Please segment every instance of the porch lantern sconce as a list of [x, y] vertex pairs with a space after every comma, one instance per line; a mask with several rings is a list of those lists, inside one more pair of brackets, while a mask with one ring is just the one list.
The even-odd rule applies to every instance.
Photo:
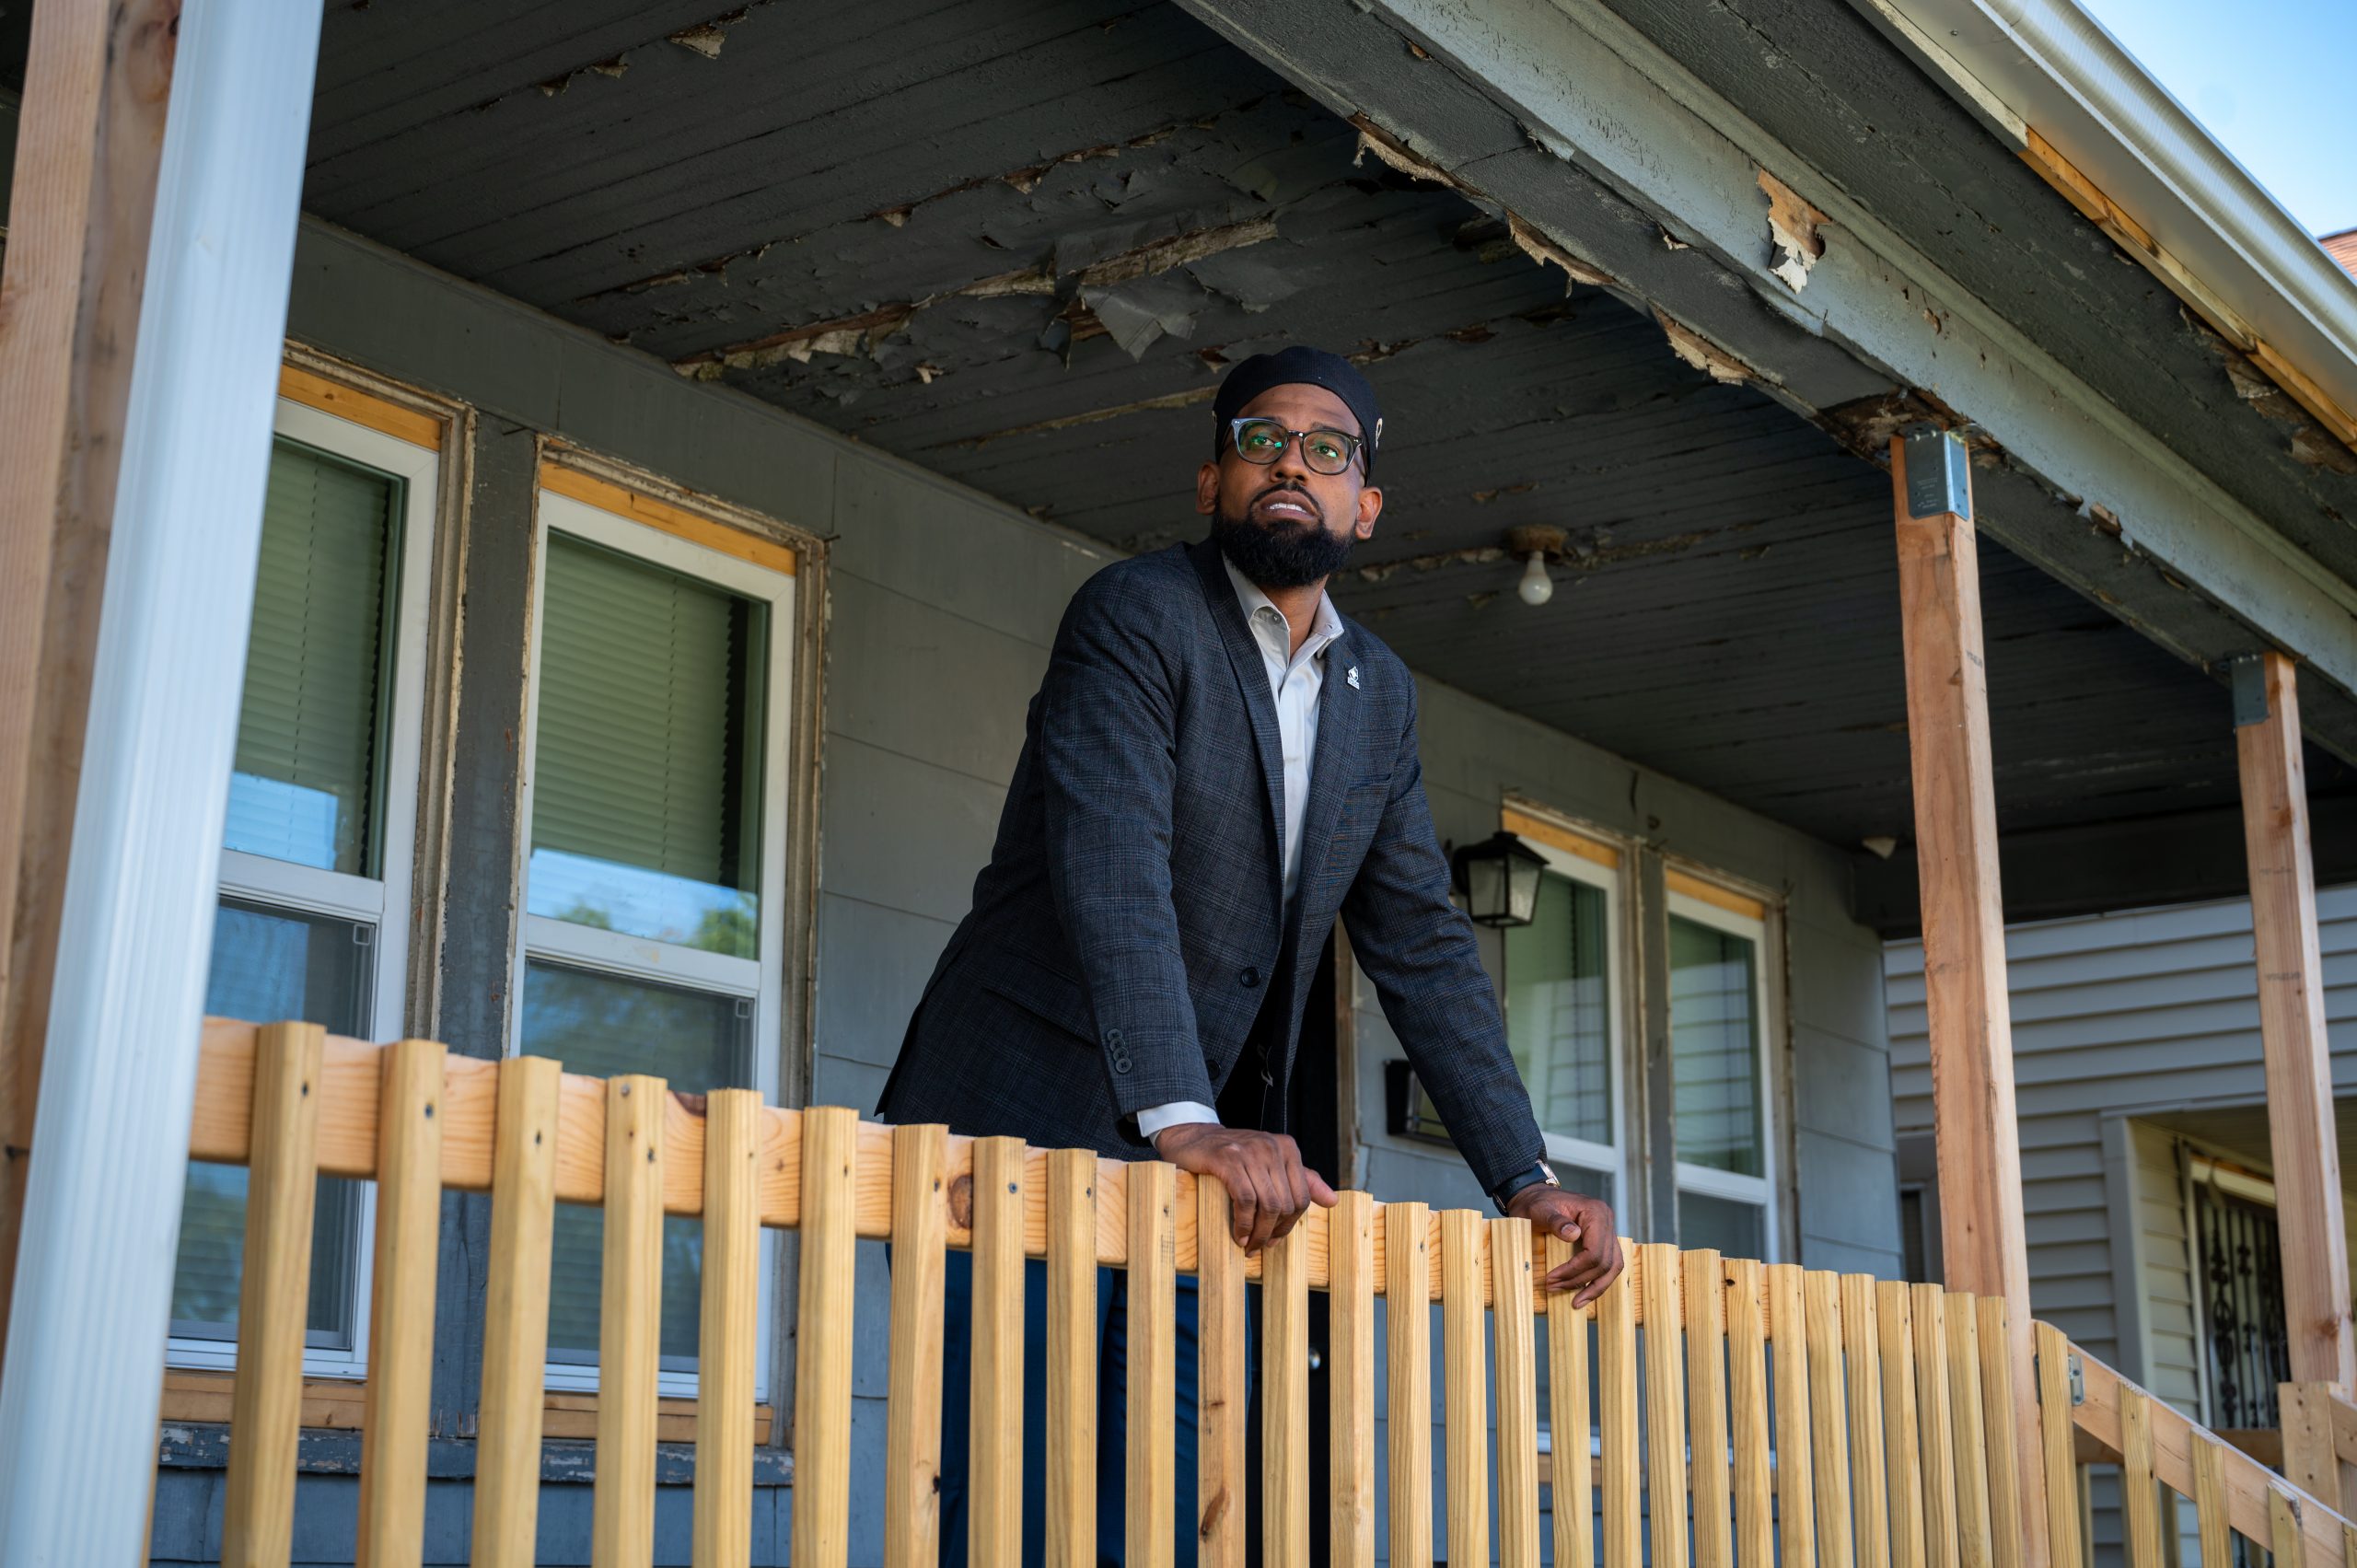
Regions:
[[1457, 848], [1453, 857], [1454, 876], [1470, 918], [1477, 923], [1495, 928], [1524, 926], [1534, 923], [1544, 860], [1517, 836], [1502, 830], [1484, 842]]
[[1547, 569], [1550, 557], [1561, 558], [1566, 553], [1568, 541], [1565, 529], [1549, 527], [1519, 527], [1507, 531], [1506, 548], [1509, 554], [1527, 563], [1517, 585], [1517, 595], [1524, 603], [1534, 608], [1547, 604], [1553, 597], [1554, 586]]

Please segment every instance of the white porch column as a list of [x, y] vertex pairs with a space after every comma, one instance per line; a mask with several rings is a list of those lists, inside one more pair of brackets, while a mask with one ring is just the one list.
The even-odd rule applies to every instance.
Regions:
[[165, 1342], [220, 843], [245, 655], [320, 20], [318, 0], [191, 0], [180, 19], [107, 576], [0, 1402], [0, 1562], [24, 1568], [125, 1568], [143, 1561]]

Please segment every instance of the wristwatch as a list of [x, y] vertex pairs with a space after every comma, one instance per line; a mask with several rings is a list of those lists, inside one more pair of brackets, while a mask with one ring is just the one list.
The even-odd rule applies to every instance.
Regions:
[[1562, 1184], [1556, 1173], [1544, 1158], [1533, 1162], [1532, 1166], [1500, 1184], [1491, 1194], [1493, 1202], [1502, 1214], [1507, 1213], [1512, 1200], [1525, 1188], [1541, 1184], [1552, 1188], [1560, 1188]]

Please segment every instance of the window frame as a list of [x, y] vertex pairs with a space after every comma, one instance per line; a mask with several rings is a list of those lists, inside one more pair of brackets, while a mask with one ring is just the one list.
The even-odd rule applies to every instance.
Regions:
[[[754, 1004], [749, 1033], [754, 1085], [768, 1104], [779, 1101], [786, 996], [784, 962], [794, 887], [789, 878], [792, 825], [795, 654], [799, 645], [799, 572], [762, 563], [759, 551], [726, 548], [714, 533], [732, 526], [695, 517], [696, 532], [666, 526], [659, 500], [604, 482], [552, 488], [560, 470], [544, 463], [537, 484], [522, 745], [517, 783], [515, 939], [511, 953], [507, 1055], [523, 1054], [525, 967], [534, 958], [593, 973], [733, 996]], [[746, 959], [528, 914], [532, 828], [548, 548], [558, 532], [765, 604], [768, 613], [760, 811], [761, 843], [756, 896], [760, 933], [756, 956]], [[777, 1304], [776, 1236], [765, 1229], [757, 1331], [761, 1344], [771, 1344]], [[602, 1371], [598, 1364], [548, 1361], [542, 1385], [551, 1393], [596, 1393]], [[700, 1373], [667, 1368], [658, 1373], [659, 1397], [692, 1398]], [[777, 1380], [771, 1356], [757, 1359], [756, 1401], [766, 1400]], [[613, 492], [613, 507], [586, 498], [609, 488]]]
[[[388, 705], [371, 824], [378, 877], [371, 878], [221, 848], [214, 906], [225, 899], [374, 924], [372, 973], [366, 1036], [386, 1044], [405, 1033], [411, 935], [433, 557], [439, 527], [441, 451], [286, 395], [284, 383], [274, 410], [273, 433], [401, 480], [404, 492], [387, 598], [391, 642], [381, 701]], [[353, 1330], [349, 1349], [306, 1345], [302, 1365], [305, 1376], [354, 1380], [365, 1379], [368, 1358], [373, 1278], [375, 1183], [361, 1183], [355, 1218]], [[174, 1335], [168, 1337], [167, 1365], [174, 1369], [233, 1371], [237, 1364], [237, 1341]], [[354, 391], [355, 410], [374, 401]]]
[[[1783, 1179], [1781, 1117], [1771, 1042], [1779, 1037], [1771, 977], [1779, 969], [1771, 947], [1771, 906], [1750, 895], [1727, 891], [1724, 902], [1673, 887], [1666, 887], [1665, 917], [1677, 917], [1751, 941], [1754, 947], [1753, 1001], [1755, 1027], [1756, 1085], [1760, 1109], [1761, 1175], [1749, 1178], [1689, 1163], [1677, 1156], [1675, 1054], [1670, 1061], [1671, 1147], [1663, 1154], [1673, 1165], [1676, 1190], [1757, 1207], [1763, 1213], [1761, 1262], [1781, 1260], [1783, 1199], [1779, 1184]], [[1717, 885], [1689, 872], [1677, 872], [1672, 877], [1716, 890]], [[1726, 906], [1738, 900], [1761, 910], [1756, 916]], [[1661, 927], [1666, 941], [1667, 918]]]
[[[1616, 1141], [1606, 1145], [1540, 1127], [1549, 1159], [1604, 1172], [1611, 1178], [1615, 1210], [1626, 1206], [1629, 1191], [1627, 1120], [1628, 1051], [1624, 902], [1627, 880], [1615, 852], [1613, 864], [1571, 853], [1550, 842], [1525, 837], [1525, 841], [1546, 863], [1547, 872], [1603, 892], [1606, 912], [1605, 973], [1607, 987], [1607, 1059], [1610, 1127]], [[1511, 1039], [1514, 977], [1504, 945], [1501, 943], [1502, 1000]]]

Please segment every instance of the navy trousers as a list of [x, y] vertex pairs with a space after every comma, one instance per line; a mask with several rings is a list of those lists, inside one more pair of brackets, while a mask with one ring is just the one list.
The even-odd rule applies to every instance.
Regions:
[[[946, 1259], [944, 1401], [940, 1481], [942, 1568], [965, 1568], [968, 1559], [972, 1308], [970, 1253], [952, 1250]], [[1121, 1564], [1125, 1547], [1127, 1272], [1101, 1268], [1097, 1277], [1098, 1363], [1097, 1476], [1098, 1558], [1101, 1564]], [[1023, 1562], [1038, 1566], [1045, 1562], [1046, 1389], [1047, 1340], [1045, 1262], [1026, 1262], [1023, 1439]], [[1176, 1425], [1163, 1438], [1172, 1449], [1175, 1489], [1174, 1560], [1178, 1568], [1193, 1568], [1197, 1558], [1198, 1302], [1195, 1280], [1182, 1274], [1176, 1294]], [[1258, 1358], [1247, 1351], [1248, 1388]]]

